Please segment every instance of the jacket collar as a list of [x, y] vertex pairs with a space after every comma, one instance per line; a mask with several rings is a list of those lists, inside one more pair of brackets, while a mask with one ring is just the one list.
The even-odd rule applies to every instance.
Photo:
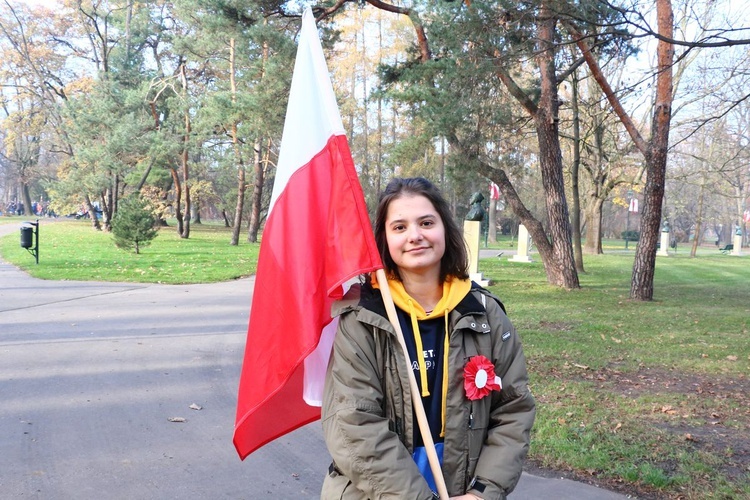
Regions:
[[[374, 288], [367, 283], [362, 285], [352, 287], [343, 300], [336, 303], [332, 311], [334, 316], [353, 310], [359, 309], [358, 319], [374, 326], [388, 330], [393, 331], [387, 318], [387, 314], [380, 290]], [[472, 292], [481, 288], [473, 281], [471, 291], [459, 302], [451, 313], [451, 318], [463, 318], [478, 315], [485, 317], [485, 321], [470, 321], [458, 323], [454, 326], [469, 328], [478, 332], [486, 333], [488, 329], [486, 325], [486, 309]], [[364, 312], [372, 313], [378, 318], [373, 318]]]

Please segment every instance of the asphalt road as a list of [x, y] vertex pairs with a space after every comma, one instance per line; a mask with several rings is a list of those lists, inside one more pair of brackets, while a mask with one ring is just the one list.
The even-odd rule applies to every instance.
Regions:
[[[0, 499], [205, 499], [317, 498], [330, 459], [322, 439], [319, 423], [310, 424], [261, 448], [242, 463], [232, 445], [236, 394], [253, 286], [252, 278], [210, 285], [158, 285], [86, 282], [58, 282], [37, 280], [0, 260]], [[583, 484], [561, 479], [545, 479], [524, 473], [512, 500], [554, 498], [558, 500], [615, 499], [624, 497]], [[17, 227], [0, 226], [0, 235], [18, 231]]]

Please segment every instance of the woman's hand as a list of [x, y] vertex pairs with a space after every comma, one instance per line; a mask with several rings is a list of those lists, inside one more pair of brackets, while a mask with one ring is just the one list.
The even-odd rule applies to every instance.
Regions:
[[465, 494], [460, 496], [450, 497], [450, 500], [482, 500], [481, 498], [476, 496], [472, 494]]

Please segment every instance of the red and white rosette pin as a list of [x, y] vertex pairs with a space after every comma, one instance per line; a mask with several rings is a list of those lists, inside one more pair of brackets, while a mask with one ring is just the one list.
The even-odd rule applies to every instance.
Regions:
[[464, 368], [464, 384], [466, 395], [469, 400], [478, 400], [483, 398], [489, 394], [494, 390], [502, 390], [501, 378], [494, 374], [494, 365], [485, 356], [479, 355], [471, 358]]

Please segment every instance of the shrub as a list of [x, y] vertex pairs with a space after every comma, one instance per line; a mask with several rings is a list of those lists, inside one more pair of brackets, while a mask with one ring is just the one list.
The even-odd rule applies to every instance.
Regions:
[[627, 230], [629, 231], [624, 231], [620, 234], [623, 240], [627, 239], [629, 241], [639, 241], [639, 237], [640, 235], [638, 231], [634, 230]]
[[117, 212], [112, 221], [112, 229], [115, 245], [122, 249], [134, 249], [135, 253], [139, 255], [141, 247], [149, 245], [158, 233], [155, 227], [156, 219], [149, 207], [148, 202], [138, 194], [133, 194], [120, 201]]

